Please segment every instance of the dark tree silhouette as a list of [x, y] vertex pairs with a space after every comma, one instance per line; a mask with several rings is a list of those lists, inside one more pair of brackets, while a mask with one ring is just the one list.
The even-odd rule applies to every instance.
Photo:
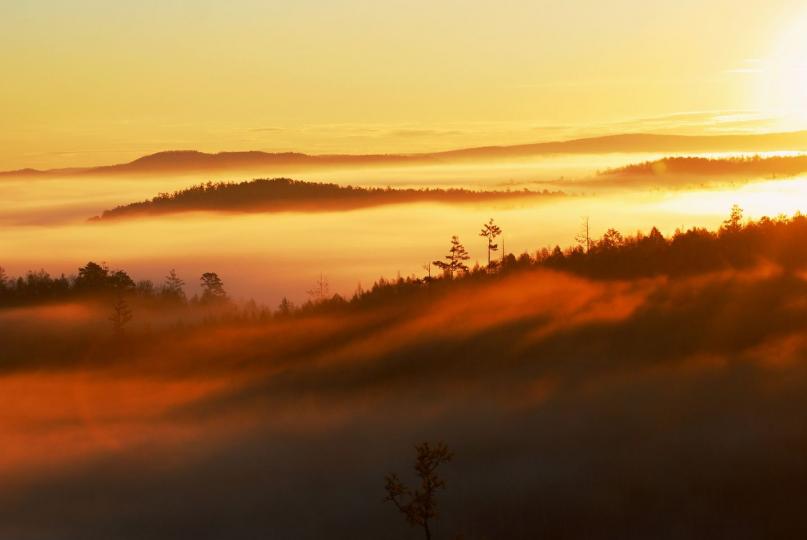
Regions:
[[121, 270], [112, 272], [106, 265], [100, 265], [91, 261], [85, 266], [79, 268], [79, 272], [74, 284], [76, 290], [86, 293], [95, 294], [113, 291], [130, 291], [136, 287], [135, 283], [125, 271]]
[[431, 540], [430, 521], [438, 517], [436, 494], [438, 490], [445, 488], [447, 482], [438, 476], [437, 470], [440, 465], [448, 462], [453, 458], [453, 454], [444, 443], [438, 443], [433, 446], [426, 442], [415, 446], [417, 455], [414, 467], [420, 481], [420, 486], [414, 490], [403, 484], [397, 475], [393, 473], [388, 475], [385, 480], [385, 487], [387, 494], [385, 501], [392, 502], [412, 526], [422, 527], [426, 540]]
[[108, 320], [111, 322], [115, 336], [122, 337], [125, 331], [125, 326], [132, 320], [133, 316], [132, 311], [122, 294], [119, 294], [116, 299], [113, 305], [113, 311]]
[[624, 243], [624, 239], [621, 233], [615, 229], [609, 228], [598, 243], [598, 247], [605, 250], [618, 248]]
[[494, 252], [498, 250], [498, 244], [495, 243], [495, 238], [501, 234], [501, 228], [495, 224], [493, 218], [491, 218], [488, 223], [484, 224], [480, 234], [481, 237], [485, 237], [487, 240], [487, 256], [488, 268], [491, 264], [491, 252]]
[[162, 295], [165, 299], [180, 303], [185, 303], [186, 299], [186, 295], [184, 291], [185, 282], [177, 275], [175, 270], [171, 269], [165, 280], [161, 290]]
[[437, 201], [449, 203], [462, 203], [541, 196], [562, 196], [561, 192], [537, 191], [476, 191], [460, 189], [414, 189], [368, 188], [298, 181], [283, 178], [271, 179], [258, 179], [237, 183], [215, 183], [209, 182], [171, 193], [162, 193], [150, 200], [132, 203], [105, 211], [93, 220], [113, 219], [145, 214], [159, 214], [197, 210], [240, 211], [250, 212], [292, 210], [316, 211], [357, 208], [388, 204], [423, 201]]
[[454, 235], [451, 240], [451, 246], [448, 255], [445, 256], [446, 261], [433, 261], [434, 265], [442, 269], [449, 277], [453, 277], [456, 272], [468, 272], [468, 266], [464, 263], [471, 258], [466, 249], [459, 240], [458, 236]]
[[291, 302], [284, 296], [278, 306], [277, 311], [278, 316], [288, 316], [294, 311], [295, 307], [293, 303]]
[[80, 267], [78, 274], [75, 280], [75, 287], [80, 290], [91, 291], [97, 291], [105, 289], [108, 285], [109, 269], [104, 265], [100, 265], [94, 262], [90, 261], [84, 267]]
[[[655, 226], [648, 232], [624, 236], [611, 228], [598, 240], [590, 239], [590, 251], [586, 252], [585, 246], [543, 248], [533, 256], [524, 253], [517, 257], [508, 253], [494, 272], [468, 271], [462, 278], [471, 280], [534, 268], [546, 268], [596, 279], [628, 279], [661, 275], [680, 276], [730, 269], [746, 269], [766, 260], [790, 272], [803, 271], [807, 266], [807, 216], [799, 213], [791, 217], [762, 218], [757, 221], [744, 220], [740, 207], [734, 207], [720, 228], [714, 231], [698, 228], [680, 231], [667, 239]], [[170, 302], [159, 287], [155, 289], [150, 282], [142, 281], [132, 288], [131, 278], [123, 271], [111, 272], [104, 266], [89, 261], [76, 276], [51, 277], [45, 270], [29, 271], [22, 275], [6, 277], [0, 288], [0, 307], [30, 305], [68, 300], [85, 300], [92, 297], [113, 301], [116, 295], [123, 293], [127, 299], [138, 298], [138, 304], [166, 308]], [[348, 303], [357, 306], [390, 304], [403, 296], [422, 294], [453, 285], [447, 280], [399, 276], [397, 280], [380, 279], [367, 290], [357, 290]], [[301, 306], [283, 305], [275, 313], [295, 315], [343, 308], [346, 300], [335, 295], [320, 302], [307, 302]], [[462, 262], [469, 257], [455, 236], [450, 255], [436, 264], [447, 273], [467, 268]], [[221, 280], [213, 273], [202, 302], [195, 297], [190, 308], [205, 306], [205, 302], [226, 298]], [[504, 252], [503, 235], [499, 241]]]
[[739, 175], [746, 176], [749, 180], [755, 176], [761, 177], [765, 176], [775, 178], [779, 175], [790, 176], [797, 175], [807, 171], [807, 156], [802, 155], [794, 156], [778, 156], [765, 158], [755, 154], [755, 156], [712, 159], [695, 157], [669, 157], [658, 160], [641, 163], [604, 171], [600, 174], [604, 176], [641, 177], [645, 176], [684, 175], [712, 176], [717, 175]]
[[202, 289], [202, 295], [201, 299], [203, 303], [221, 303], [227, 300], [227, 295], [225, 291], [223, 282], [217, 274], [213, 272], [206, 272], [200, 278]]
[[738, 204], [734, 204], [731, 209], [729, 216], [723, 223], [720, 230], [721, 233], [739, 233], [742, 229], [743, 210]]
[[309, 289], [307, 292], [313, 302], [321, 302], [325, 300], [329, 297], [330, 293], [329, 286], [327, 278], [321, 273], [319, 277], [313, 288]]
[[589, 252], [591, 248], [592, 242], [590, 232], [590, 220], [587, 215], [582, 221], [580, 230], [575, 237], [575, 241], [581, 246], [585, 249], [585, 252]]
[[119, 270], [110, 274], [107, 279], [108, 286], [117, 291], [122, 291], [134, 289], [136, 285], [129, 275], [125, 271]]

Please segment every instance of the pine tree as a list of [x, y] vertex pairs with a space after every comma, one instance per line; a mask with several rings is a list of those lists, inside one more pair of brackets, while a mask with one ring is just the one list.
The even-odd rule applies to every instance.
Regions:
[[308, 290], [307, 293], [311, 298], [312, 302], [316, 303], [321, 302], [327, 300], [330, 294], [329, 290], [329, 286], [327, 278], [321, 273], [318, 280], [313, 288]]
[[457, 271], [468, 272], [468, 266], [464, 263], [471, 258], [466, 249], [459, 240], [458, 236], [454, 235], [451, 240], [451, 244], [448, 255], [445, 256], [446, 261], [433, 261], [434, 265], [442, 269], [449, 277], [453, 277]]
[[162, 296], [167, 299], [174, 301], [183, 303], [186, 302], [186, 296], [184, 289], [185, 282], [177, 275], [175, 270], [171, 269], [168, 275], [166, 276], [165, 281], [162, 287]]
[[484, 224], [480, 234], [481, 237], [485, 237], [487, 240], [487, 252], [488, 268], [491, 264], [491, 252], [494, 252], [498, 250], [498, 244], [495, 243], [495, 238], [501, 234], [501, 228], [495, 224], [493, 218], [491, 218], [488, 223]]
[[721, 227], [720, 232], [724, 234], [727, 233], [736, 233], [742, 230], [743, 210], [738, 204], [734, 204], [731, 209], [729, 218], [724, 221]]
[[590, 252], [592, 241], [591, 243], [590, 226], [590, 221], [589, 217], [585, 217], [582, 222], [580, 231], [578, 233], [575, 237], [575, 241], [579, 244], [584, 248], [586, 253]]
[[294, 310], [294, 306], [292, 302], [291, 302], [284, 296], [278, 306], [277, 311], [277, 316], [287, 316], [291, 314]]
[[132, 311], [122, 294], [119, 293], [113, 306], [113, 311], [108, 319], [112, 324], [115, 335], [119, 337], [123, 336], [125, 330], [125, 326], [132, 320], [133, 316]]
[[202, 292], [201, 301], [204, 303], [221, 303], [227, 300], [227, 295], [225, 291], [223, 282], [216, 273], [208, 272], [202, 275], [200, 279], [202, 286]]

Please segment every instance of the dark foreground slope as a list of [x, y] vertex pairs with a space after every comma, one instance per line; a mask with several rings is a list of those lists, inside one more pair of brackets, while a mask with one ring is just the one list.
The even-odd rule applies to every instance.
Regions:
[[[338, 303], [265, 320], [227, 318], [202, 324], [144, 328], [146, 313], [122, 341], [105, 337], [104, 309], [48, 306], [4, 311], [1, 328], [7, 340], [29, 339], [28, 363], [8, 363], [0, 380], [0, 407], [9, 419], [0, 426], [6, 449], [0, 463], [5, 480], [0, 489], [0, 536], [12, 538], [119, 539], [220, 538], [419, 538], [383, 500], [383, 475], [409, 467], [415, 442], [444, 439], [457, 455], [444, 469], [448, 488], [438, 496], [442, 507], [434, 538], [504, 539], [515, 538], [794, 538], [807, 532], [801, 494], [807, 486], [807, 286], [800, 257], [778, 265], [775, 256], [754, 257], [748, 244], [749, 257], [703, 271], [592, 279], [532, 266], [450, 282], [382, 285], [352, 306]], [[744, 234], [729, 220], [720, 235], [733, 243]]]

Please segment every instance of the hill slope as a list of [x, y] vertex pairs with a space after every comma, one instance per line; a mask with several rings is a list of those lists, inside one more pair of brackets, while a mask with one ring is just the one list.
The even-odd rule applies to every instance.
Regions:
[[323, 183], [304, 182], [281, 178], [272, 180], [260, 179], [236, 183], [212, 183], [202, 184], [168, 194], [161, 194], [149, 200], [127, 204], [106, 211], [92, 220], [108, 220], [148, 215], [155, 215], [195, 211], [264, 212], [280, 211], [305, 211], [309, 212], [343, 210], [393, 204], [416, 202], [469, 203], [541, 196], [560, 196], [558, 192], [512, 191], [473, 191], [461, 189], [398, 189], [364, 188]]

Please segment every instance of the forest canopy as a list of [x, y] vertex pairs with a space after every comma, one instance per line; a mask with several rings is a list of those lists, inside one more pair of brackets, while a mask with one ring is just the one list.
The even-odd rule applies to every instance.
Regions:
[[676, 174], [681, 175], [751, 175], [759, 177], [768, 176], [794, 176], [807, 171], [807, 155], [763, 157], [759, 155], [744, 157], [732, 157], [719, 159], [700, 157], [668, 157], [658, 160], [645, 162], [607, 170], [602, 172], [601, 176], [656, 176]]
[[282, 211], [330, 211], [361, 208], [374, 206], [416, 202], [471, 203], [541, 196], [562, 196], [559, 192], [521, 190], [517, 191], [474, 191], [466, 189], [415, 189], [369, 188], [323, 183], [299, 181], [286, 178], [275, 178], [237, 182], [208, 182], [170, 193], [162, 193], [149, 200], [119, 206], [104, 212], [92, 220], [108, 220], [129, 217], [197, 211], [263, 212]]
[[[763, 218], [756, 221], [744, 221], [741, 208], [735, 206], [720, 228], [715, 231], [698, 228], [677, 231], [667, 238], [655, 227], [647, 233], [626, 236], [611, 227], [599, 238], [588, 238], [564, 249], [559, 246], [543, 248], [518, 255], [506, 253], [486, 266], [467, 267], [464, 247], [456, 236], [452, 238], [447, 262], [435, 261], [434, 266], [443, 269], [442, 277], [432, 276], [431, 268], [425, 277], [412, 276], [395, 280], [380, 279], [370, 290], [357, 292], [349, 301], [320, 287], [305, 308], [384, 302], [395, 296], [433, 288], [452, 287], [454, 283], [467, 280], [488, 279], [514, 271], [528, 271], [532, 269], [548, 269], [600, 280], [630, 279], [658, 276], [686, 276], [733, 269], [748, 269], [763, 264], [771, 264], [788, 271], [801, 271], [807, 267], [807, 217], [798, 213], [792, 217]], [[44, 270], [30, 271], [23, 276], [10, 277], [0, 267], [0, 307], [38, 304], [72, 299], [123, 294], [159, 302], [208, 305], [225, 302], [227, 296], [219, 276], [211, 271], [201, 277], [202, 293], [200, 297], [186, 298], [183, 280], [172, 270], [161, 285], [145, 280], [134, 281], [124, 270], [114, 270], [90, 261], [74, 275], [53, 277]], [[291, 314], [297, 309], [285, 298], [276, 313]]]

